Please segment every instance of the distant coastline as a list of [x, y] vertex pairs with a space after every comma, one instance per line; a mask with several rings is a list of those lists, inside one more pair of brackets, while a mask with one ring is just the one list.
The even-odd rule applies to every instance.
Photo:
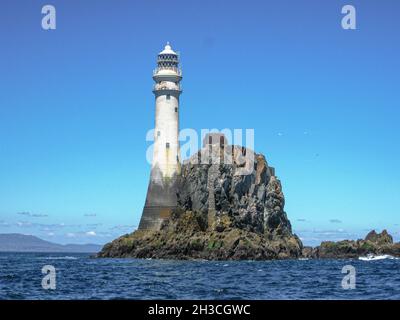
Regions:
[[43, 253], [47, 252], [58, 253], [95, 253], [100, 251], [102, 247], [101, 245], [93, 244], [68, 244], [64, 245], [46, 241], [35, 236], [15, 233], [10, 233], [8, 234], [0, 234], [0, 252], [32, 252]]

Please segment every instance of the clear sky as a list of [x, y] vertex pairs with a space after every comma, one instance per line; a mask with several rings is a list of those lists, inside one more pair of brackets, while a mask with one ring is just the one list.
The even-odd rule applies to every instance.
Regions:
[[[180, 52], [184, 77], [180, 113], [180, 128], [255, 129], [255, 151], [265, 154], [282, 182], [286, 200], [286, 210], [294, 228], [306, 244], [314, 244], [324, 239], [358, 238], [373, 228], [388, 228], [399, 240], [400, 176], [400, 78], [400, 2], [396, 0], [304, 0], [300, 1], [232, 0], [172, 1], [122, 0], [50, 0], [46, 1], [2, 0], [0, 7], [0, 233], [17, 232], [36, 235], [48, 240], [65, 243], [103, 243], [132, 230], [138, 224], [144, 203], [150, 168], [146, 160], [146, 132], [154, 126], [154, 105], [152, 72], [157, 54], [168, 40]], [[41, 7], [46, 4], [53, 4], [57, 11], [57, 30], [44, 31], [41, 27]], [[357, 11], [357, 30], [341, 29], [342, 7], [346, 4], [353, 4]]]

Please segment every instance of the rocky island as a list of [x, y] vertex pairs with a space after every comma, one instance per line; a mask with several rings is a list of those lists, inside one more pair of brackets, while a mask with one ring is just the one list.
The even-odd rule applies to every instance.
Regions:
[[[120, 257], [165, 259], [246, 260], [295, 259], [299, 258], [320, 259], [357, 258], [361, 256], [386, 254], [400, 257], [400, 243], [394, 243], [391, 235], [385, 230], [379, 234], [372, 230], [365, 239], [334, 242], [327, 241], [316, 247], [304, 247], [300, 239], [292, 231], [291, 224], [284, 209], [285, 201], [280, 180], [276, 177], [274, 168], [269, 166], [264, 155], [255, 153], [251, 150], [240, 146], [227, 146], [227, 148], [210, 148], [206, 146], [182, 165], [182, 172], [178, 180], [177, 198], [178, 205], [169, 218], [163, 221], [159, 230], [139, 230], [121, 237], [105, 245], [96, 257], [107, 258]], [[221, 161], [208, 163], [198, 160], [207, 156], [207, 151], [213, 158], [218, 157]], [[248, 161], [242, 155], [250, 156], [252, 168], [248, 168]], [[226, 163], [223, 159], [232, 159]]]
[[391, 235], [385, 230], [378, 234], [374, 229], [364, 239], [354, 240], [345, 240], [337, 242], [326, 241], [321, 243], [321, 245], [314, 248], [308, 247], [303, 248], [303, 257], [316, 259], [317, 258], [321, 259], [326, 258], [343, 259], [356, 258], [364, 256], [373, 255], [377, 256], [380, 255], [390, 255], [396, 257], [400, 257], [400, 243], [394, 243]]
[[[175, 259], [240, 260], [255, 260], [301, 258], [303, 246], [301, 241], [292, 231], [290, 222], [284, 210], [285, 201], [280, 181], [275, 175], [275, 169], [269, 166], [264, 156], [244, 147], [238, 146], [228, 146], [221, 148], [206, 146], [182, 165], [182, 172], [179, 178], [177, 191], [178, 205], [169, 218], [163, 222], [158, 231], [139, 230], [119, 238], [104, 246], [98, 257], [125, 257]], [[206, 163], [197, 160], [206, 158], [209, 151], [213, 158], [218, 157], [221, 161]], [[254, 159], [250, 163], [245, 159]], [[223, 159], [232, 159], [224, 162]]]
[[[372, 230], [364, 239], [333, 242], [327, 241], [316, 247], [304, 247], [300, 239], [292, 231], [291, 224], [284, 209], [285, 201], [280, 180], [276, 177], [274, 168], [269, 166], [264, 155], [255, 153], [251, 150], [240, 146], [227, 146], [227, 148], [210, 148], [206, 146], [182, 165], [182, 172], [179, 178], [177, 191], [178, 207], [173, 210], [171, 216], [162, 222], [159, 230], [139, 230], [121, 237], [105, 245], [97, 257], [123, 257], [185, 260], [190, 259], [221, 260], [261, 260], [306, 258], [311, 259], [335, 259], [356, 258], [369, 255], [390, 255], [400, 257], [400, 243], [394, 243], [391, 235], [385, 230], [379, 234]], [[208, 151], [212, 158], [218, 157], [221, 161], [204, 164], [200, 159], [207, 156]], [[249, 169], [247, 159], [242, 156], [246, 154], [253, 160]], [[223, 156], [232, 161], [225, 164]]]

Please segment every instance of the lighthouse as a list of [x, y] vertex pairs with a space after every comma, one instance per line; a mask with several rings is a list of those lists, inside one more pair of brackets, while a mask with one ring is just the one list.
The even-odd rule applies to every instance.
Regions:
[[177, 198], [176, 194], [177, 182], [177, 178], [180, 174], [180, 169], [179, 126], [179, 99], [182, 92], [180, 83], [182, 79], [182, 73], [179, 64], [179, 56], [171, 47], [168, 42], [163, 51], [158, 54], [157, 61], [157, 66], [153, 73], [153, 79], [155, 83], [153, 90], [155, 97], [155, 118], [153, 160], [152, 161], [150, 179], [145, 203], [139, 226], [139, 230], [159, 230], [163, 220], [168, 219], [177, 205]]

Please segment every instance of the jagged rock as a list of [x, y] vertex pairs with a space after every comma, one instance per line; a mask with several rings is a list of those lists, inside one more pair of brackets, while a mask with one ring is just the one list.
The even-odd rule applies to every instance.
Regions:
[[[285, 201], [280, 182], [269, 167], [264, 156], [259, 154], [254, 154], [254, 163], [250, 174], [241, 174], [243, 168], [239, 154], [243, 153], [243, 148], [238, 146], [232, 146], [223, 155], [233, 155], [233, 163], [209, 164], [193, 164], [194, 160], [202, 157], [207, 158], [204, 154], [207, 150], [203, 149], [183, 165], [181, 186], [178, 196], [178, 204], [182, 209], [196, 211], [206, 216], [210, 210], [209, 197], [210, 191], [207, 187], [207, 180], [211, 177], [209, 173], [213, 166], [217, 166], [213, 182], [215, 199], [214, 208], [211, 208], [216, 219], [224, 214], [230, 217], [234, 227], [258, 233], [264, 233], [269, 236], [292, 236], [291, 224], [284, 211]], [[246, 149], [246, 155], [250, 157], [253, 151]]]
[[295, 258], [301, 256], [302, 244], [299, 238], [292, 233], [291, 225], [284, 210], [285, 201], [280, 182], [274, 174], [274, 169], [269, 167], [264, 156], [240, 146], [224, 146], [224, 148], [216, 148], [205, 145], [205, 147], [183, 164], [177, 195], [178, 209], [174, 211], [170, 219], [165, 221], [158, 232], [140, 230], [128, 235], [121, 237], [106, 245], [98, 255], [100, 257], [126, 257], [149, 258], [227, 260], [251, 259], [258, 260]]
[[393, 238], [392, 236], [388, 234], [387, 230], [383, 230], [381, 234], [377, 234], [375, 230], [373, 230], [366, 236], [365, 240], [368, 241], [372, 242], [379, 245], [393, 244]]

